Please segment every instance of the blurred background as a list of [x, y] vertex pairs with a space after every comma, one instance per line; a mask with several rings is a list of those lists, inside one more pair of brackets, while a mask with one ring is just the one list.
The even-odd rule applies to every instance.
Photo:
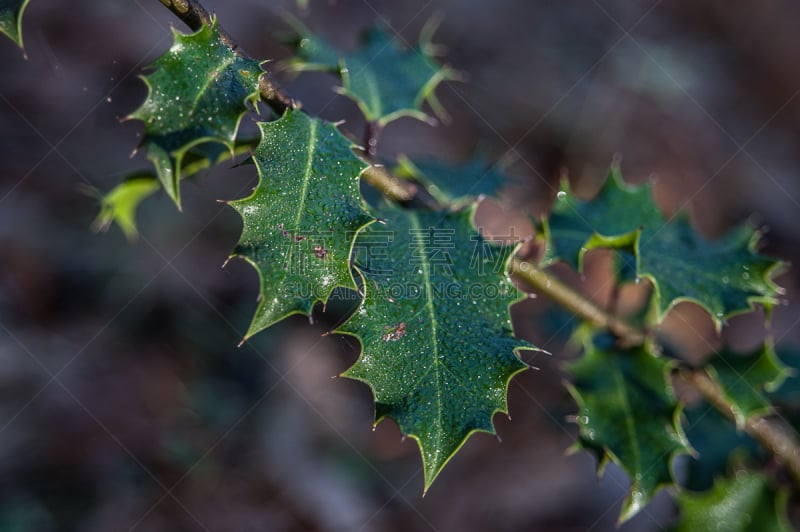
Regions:
[[[356, 345], [340, 336], [320, 336], [333, 325], [330, 315], [288, 319], [237, 349], [256, 304], [256, 273], [239, 260], [220, 268], [240, 235], [240, 217], [215, 200], [242, 197], [255, 183], [254, 169], [220, 167], [184, 185], [184, 214], [179, 214], [165, 196], [145, 202], [139, 215], [141, 239], [131, 246], [116, 227], [99, 236], [88, 230], [98, 206], [85, 188], [109, 189], [127, 174], [149, 166], [143, 156], [129, 157], [142, 132], [140, 123], [119, 121], [142, 102], [147, 91], [136, 75], [171, 45], [170, 24], [187, 31], [158, 1], [31, 0], [23, 25], [28, 60], [9, 40], [0, 41], [0, 434], [0, 531], [339, 531], [612, 530], [629, 482], [613, 465], [599, 481], [588, 453], [564, 456], [578, 432], [566, 419], [577, 409], [563, 387], [562, 364], [576, 354], [565, 342], [568, 322], [543, 298], [527, 300], [514, 308], [515, 325], [521, 335], [554, 354], [530, 360], [541, 369], [520, 374], [510, 385], [511, 421], [500, 415], [495, 420], [502, 443], [485, 433], [472, 437], [423, 499], [421, 463], [414, 441], [404, 441], [390, 420], [372, 430], [372, 396], [361, 383], [332, 378], [356, 361]], [[432, 155], [458, 163], [479, 147], [506, 164], [514, 178], [501, 203], [485, 202], [480, 213], [489, 230], [532, 233], [526, 214], [545, 213], [565, 173], [579, 194], [589, 196], [600, 186], [611, 159], [620, 156], [627, 181], [655, 180], [656, 199], [669, 215], [686, 208], [703, 234], [715, 237], [746, 218], [768, 227], [763, 251], [800, 264], [800, 68], [798, 64], [800, 5], [793, 1], [723, 2], [480, 0], [469, 1], [312, 0], [305, 14], [291, 1], [208, 1], [206, 5], [251, 56], [277, 60], [266, 68], [277, 71], [289, 53], [280, 39], [289, 29], [281, 14], [290, 11], [342, 49], [353, 46], [361, 29], [380, 19], [411, 44], [431, 15], [444, 16], [435, 40], [447, 50], [442, 60], [468, 75], [466, 83], [447, 83], [437, 91], [453, 120], [436, 128], [405, 118], [388, 126], [380, 138], [380, 155]], [[763, 313], [736, 318], [718, 339], [708, 317], [691, 304], [680, 304], [662, 325], [689, 359], [701, 359], [724, 341], [742, 350], [764, 339]], [[294, 77], [276, 74], [309, 112], [345, 124], [360, 137], [363, 122], [354, 103], [330, 92], [335, 79], [322, 73]], [[772, 329], [779, 345], [796, 345], [800, 339], [797, 268], [779, 277], [789, 303], [775, 309]], [[609, 296], [607, 254], [590, 254], [585, 278], [556, 269], [602, 304]], [[623, 530], [662, 530], [674, 522], [676, 510], [664, 492]], [[254, 131], [251, 117], [242, 126]]]

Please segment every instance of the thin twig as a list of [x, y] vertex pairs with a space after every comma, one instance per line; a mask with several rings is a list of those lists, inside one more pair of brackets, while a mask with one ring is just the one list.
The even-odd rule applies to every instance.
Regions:
[[[193, 31], [198, 31], [204, 26], [212, 24], [213, 16], [197, 0], [158, 0], [182, 21]], [[259, 80], [259, 88], [262, 99], [280, 116], [285, 110], [299, 107], [297, 103], [284, 92], [279, 85], [264, 72]], [[238, 55], [249, 58], [247, 54], [241, 49], [236, 41], [218, 24], [218, 30], [222, 41]]]
[[[610, 314], [584, 296], [540, 268], [515, 256], [511, 262], [510, 273], [529, 284], [561, 306], [596, 326], [609, 329], [628, 345], [639, 345], [647, 338], [647, 334], [617, 317]], [[778, 420], [759, 416], [752, 416], [745, 422], [745, 431], [781, 460], [788, 468], [799, 487], [800, 485], [800, 445], [790, 428]], [[701, 369], [682, 368], [679, 373], [684, 380], [701, 394], [706, 401], [730, 419], [735, 420], [731, 404], [717, 384]]]
[[403, 203], [409, 202], [416, 196], [418, 189], [414, 183], [393, 177], [384, 167], [372, 165], [361, 174], [364, 180], [378, 190], [385, 196], [395, 201]]
[[[780, 459], [788, 468], [796, 482], [800, 485], [800, 454], [796, 451], [799, 447], [798, 443], [790, 428], [775, 419], [768, 419], [762, 416], [751, 416], [745, 423], [745, 431]], [[703, 369], [682, 369], [679, 373], [680, 377], [690, 384], [702, 395], [704, 399], [731, 420], [735, 421], [735, 417], [730, 405], [722, 390], [717, 384]]]
[[510, 273], [548, 296], [562, 307], [598, 327], [609, 329], [627, 344], [633, 345], [642, 344], [646, 337], [645, 333], [609, 313], [553, 276], [531, 263], [525, 261], [518, 257], [513, 257], [510, 267]]
[[373, 160], [377, 153], [377, 142], [381, 129], [380, 124], [374, 121], [367, 121], [365, 126], [364, 143], [364, 152], [368, 159]]

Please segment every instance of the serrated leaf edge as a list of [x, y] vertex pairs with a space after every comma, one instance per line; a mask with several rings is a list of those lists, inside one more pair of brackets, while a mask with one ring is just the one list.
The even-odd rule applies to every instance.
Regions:
[[[592, 250], [601, 248], [616, 249], [626, 249], [629, 245], [633, 252], [636, 265], [637, 277], [647, 279], [654, 289], [650, 304], [655, 310], [655, 321], [660, 324], [670, 311], [679, 304], [685, 302], [693, 303], [704, 310], [711, 318], [717, 334], [721, 333], [722, 327], [729, 318], [752, 312], [758, 303], [768, 309], [780, 302], [775, 296], [748, 296], [747, 307], [718, 315], [697, 299], [689, 296], [679, 296], [662, 308], [660, 287], [654, 276], [649, 273], [641, 272], [639, 247], [642, 228], [618, 235], [606, 236], [596, 232], [583, 244], [579, 253], [577, 269], [581, 273], [583, 269], [583, 259], [586, 253]], [[767, 258], [773, 263], [764, 273], [761, 280], [776, 294], [783, 294], [783, 289], [774, 282], [774, 278], [787, 269], [787, 262], [760, 255], [757, 250], [762, 232], [749, 223], [745, 222], [729, 231], [751, 232], [746, 248], [757, 257]], [[652, 180], [639, 185], [628, 184], [624, 181], [618, 165], [612, 165], [605, 182], [596, 195], [611, 183], [628, 192], [634, 192], [646, 187], [652, 198]], [[565, 258], [551, 256], [550, 251], [552, 239], [549, 223], [549, 215], [542, 215], [540, 220], [542, 237], [548, 248], [541, 263], [544, 268], [560, 260], [569, 263]], [[680, 211], [670, 220], [664, 219], [664, 225], [669, 224], [679, 217], [684, 217], [689, 226], [693, 228], [689, 214], [685, 211]], [[568, 179], [562, 177], [560, 190], [571, 195], [572, 191]], [[660, 208], [658, 214], [663, 216]]]
[[[174, 202], [179, 211], [182, 211], [180, 189], [182, 158], [192, 149], [202, 144], [209, 143], [221, 144], [227, 148], [233, 158], [235, 151], [235, 143], [242, 120], [249, 111], [245, 110], [238, 116], [230, 139], [223, 139], [219, 137], [198, 137], [180, 148], [169, 153], [158, 145], [148, 141], [146, 131], [137, 150], [144, 146], [147, 151], [147, 159], [151, 161], [156, 168], [157, 175], [169, 196]], [[173, 38], [173, 47], [179, 39], [186, 39], [198, 36], [208, 30], [218, 32], [218, 22], [215, 14], [210, 25], [205, 25], [195, 32], [187, 34], [178, 31], [175, 27], [171, 27]], [[259, 75], [252, 93], [248, 94], [243, 101], [245, 108], [249, 104], [253, 106], [253, 110], [257, 112], [256, 104], [261, 100], [259, 85], [261, 80], [266, 73], [262, 71]], [[149, 82], [149, 75], [138, 75], [139, 79], [146, 85], [148, 92], [147, 100], [153, 92], [153, 85]], [[169, 165], [169, 170], [172, 174], [170, 181], [166, 182], [160, 166], [166, 160]], [[138, 115], [138, 109], [124, 117], [120, 121], [137, 120], [146, 121]], [[222, 43], [230, 50], [235, 53], [229, 45]], [[259, 67], [264, 64], [269, 61], [260, 61]]]
[[[331, 286], [328, 290], [325, 298], [314, 298], [309, 303], [309, 311], [297, 310], [292, 311], [263, 325], [255, 327], [256, 318], [267, 303], [266, 295], [262, 291], [260, 282], [264, 274], [261, 269], [249, 256], [233, 253], [228, 256], [228, 261], [235, 258], [243, 260], [254, 268], [259, 280], [259, 301], [248, 329], [240, 343], [240, 345], [256, 334], [291, 316], [299, 314], [308, 316], [318, 302], [327, 303], [337, 286]], [[251, 194], [243, 198], [223, 202], [232, 207], [237, 203], [247, 201], [254, 198], [263, 180], [267, 178], [259, 173], [259, 179]], [[363, 229], [377, 220], [373, 219], [356, 229], [348, 251], [348, 262], [352, 261], [353, 250], [358, 235]], [[341, 133], [335, 123], [330, 123], [342, 137], [350, 143], [351, 150], [357, 146]], [[353, 288], [357, 286], [353, 274], [352, 266], [350, 270], [351, 286], [345, 288]], [[362, 160], [364, 167], [358, 175], [359, 179], [370, 166]], [[259, 130], [270, 123], [258, 122]], [[298, 110], [287, 110], [282, 118], [291, 112], [303, 112]], [[362, 204], [366, 213], [369, 213], [362, 197]], [[241, 216], [240, 211], [233, 209]]]
[[[664, 373], [665, 380], [668, 384], [667, 391], [676, 404], [672, 417], [672, 423], [669, 427], [675, 439], [683, 446], [670, 452], [668, 458], [670, 469], [671, 482], [662, 482], [656, 485], [653, 492], [653, 496], [662, 489], [667, 488], [681, 489], [674, 476], [674, 462], [682, 454], [696, 454], [686, 435], [681, 422], [683, 415], [683, 405], [677, 399], [670, 382], [670, 374], [678, 363], [671, 360], [665, 360]], [[633, 517], [647, 505], [652, 499], [647, 500], [646, 495], [643, 491], [636, 492], [637, 479], [630, 477], [631, 485], [625, 499], [617, 523], [618, 527]], [[606, 446], [602, 446], [603, 454], [599, 454], [598, 449], [584, 445], [581, 439], [583, 435], [581, 426], [581, 437], [567, 449], [567, 454], [573, 454], [584, 450], [594, 454], [598, 461], [597, 470], [598, 477], [602, 477], [608, 463], [614, 461], [627, 475], [628, 473], [619, 457]], [[572, 383], [564, 380], [564, 385], [577, 404], [579, 413], [585, 405], [581, 394]], [[651, 354], [654, 358], [658, 358]]]
[[[496, 436], [496, 430], [493, 420], [494, 416], [499, 413], [508, 415], [508, 389], [513, 378], [520, 373], [533, 368], [522, 360], [519, 355], [523, 351], [532, 351], [545, 352], [520, 338], [515, 336], [523, 345], [514, 348], [513, 353], [520, 362], [521, 367], [509, 375], [505, 382], [505, 393], [503, 397], [503, 406], [492, 411], [490, 418], [491, 430], [477, 428], [469, 431], [460, 443], [441, 464], [437, 469], [430, 468], [422, 451], [422, 443], [418, 435], [412, 434], [403, 434], [403, 436], [413, 439], [417, 444], [423, 464], [424, 485], [423, 496], [427, 493], [434, 482], [443, 469], [462, 448], [474, 433], [485, 433]], [[332, 332], [356, 338], [359, 344], [359, 356], [356, 362], [346, 370], [339, 374], [339, 376], [363, 383], [369, 387], [373, 398], [373, 428], [386, 419], [394, 419], [387, 415], [377, 417], [374, 401], [376, 391], [370, 382], [364, 379], [348, 375], [349, 370], [359, 362], [364, 355], [364, 343], [358, 334], [340, 329], [359, 311], [357, 310], [349, 318]], [[521, 244], [516, 244], [505, 263], [504, 274], [509, 283], [513, 284], [508, 273], [510, 263]], [[477, 206], [474, 202], [470, 207], [470, 223], [475, 231], [480, 232], [474, 223], [474, 216]], [[354, 266], [354, 270], [359, 274], [363, 282], [363, 294], [365, 298], [368, 285], [362, 272]], [[523, 293], [520, 297], [508, 303], [509, 321], [511, 321], [510, 310], [511, 306], [527, 298]]]
[[[731, 413], [733, 414], [737, 431], [741, 431], [745, 429], [746, 422], [755, 417], [773, 414], [775, 411], [775, 407], [767, 397], [763, 397], [767, 405], [761, 408], [746, 413], [739, 408], [734, 398], [729, 394], [726, 386], [724, 386], [715, 367], [710, 363], [705, 366], [705, 370], [712, 379], [717, 385], [730, 406]], [[763, 384], [763, 391], [766, 392], [773, 392], [778, 389], [789, 376], [791, 372], [790, 368], [783, 363], [777, 355], [772, 340], [768, 339], [763, 347], [765, 353], [760, 353], [755, 357], [759, 357], [764, 355], [771, 356], [780, 368], [780, 374], [773, 379]], [[762, 390], [756, 388], [755, 391], [760, 394]], [[736, 355], [742, 355], [737, 352]]]

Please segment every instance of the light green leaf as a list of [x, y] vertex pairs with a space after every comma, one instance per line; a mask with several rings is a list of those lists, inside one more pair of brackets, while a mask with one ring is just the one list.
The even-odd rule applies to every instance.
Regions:
[[458, 165], [447, 164], [433, 159], [420, 159], [412, 160], [405, 156], [399, 157], [399, 167], [395, 173], [399, 176], [413, 178], [425, 185], [427, 189], [439, 202], [459, 206], [471, 201], [476, 197], [482, 195], [492, 196], [496, 194], [498, 190], [508, 183], [511, 179], [505, 175], [483, 155], [478, 154]]
[[359, 175], [368, 166], [352, 153], [352, 143], [343, 136], [333, 124], [312, 118], [298, 110], [290, 110], [278, 121], [259, 124], [263, 138], [252, 156], [259, 173], [259, 184], [251, 196], [230, 203], [242, 217], [244, 226], [242, 234], [232, 256], [242, 256], [257, 270], [260, 282], [260, 300], [246, 338], [291, 314], [300, 313], [309, 314], [317, 301], [326, 301], [336, 286], [356, 288], [350, 269], [350, 254], [357, 231], [372, 221], [359, 192]]
[[136, 240], [138, 233], [135, 217], [139, 204], [145, 199], [157, 192], [160, 187], [157, 177], [151, 174], [139, 174], [130, 177], [116, 186], [100, 198], [100, 211], [92, 225], [94, 231], [106, 231], [112, 223], [116, 222], [130, 242]]
[[16, 43], [21, 48], [23, 48], [23, 43], [21, 25], [24, 12], [30, 0], [0, 0], [0, 31], [6, 35]]
[[[130, 241], [134, 241], [139, 236], [136, 221], [136, 212], [141, 202], [154, 194], [160, 187], [158, 176], [154, 173], [140, 172], [127, 177], [119, 184], [108, 192], [101, 195], [92, 189], [91, 194], [98, 197], [100, 204], [100, 211], [92, 225], [94, 231], [106, 231], [114, 222], [118, 225]], [[213, 166], [221, 163], [234, 157], [248, 153], [255, 147], [258, 141], [253, 139], [237, 140], [233, 153], [223, 149], [217, 159], [213, 161], [200, 152], [196, 153], [191, 149], [182, 160], [181, 179], [185, 179]]]
[[727, 532], [787, 532], [791, 529], [786, 514], [786, 495], [774, 492], [763, 475], [751, 472], [738, 471], [734, 478], [719, 478], [711, 491], [698, 493], [685, 491], [678, 494], [677, 499], [681, 514], [681, 519], [676, 528], [676, 532], [690, 532], [719, 530]]
[[764, 391], [772, 392], [778, 389], [788, 375], [790, 370], [777, 358], [772, 343], [768, 342], [747, 355], [736, 354], [726, 349], [716, 354], [709, 362], [708, 373], [720, 386], [731, 407], [738, 429], [743, 430], [746, 422], [751, 416], [771, 413], [773, 408], [768, 398], [764, 396]]
[[690, 448], [679, 424], [680, 409], [674, 395], [668, 375], [672, 365], [668, 360], [656, 357], [647, 345], [625, 349], [614, 347], [612, 338], [602, 336], [584, 341], [585, 354], [567, 367], [574, 378], [568, 388], [578, 404], [579, 410], [576, 420], [580, 428], [580, 440], [576, 447], [592, 451], [598, 458], [600, 474], [609, 460], [617, 464], [631, 477], [630, 491], [622, 507], [619, 523], [628, 520], [645, 507], [661, 487], [673, 485], [674, 481], [671, 471], [671, 462], [675, 455], [689, 452]]
[[290, 63], [294, 70], [319, 70], [338, 71], [342, 78], [342, 93], [354, 100], [369, 121], [384, 125], [404, 115], [427, 121], [427, 116], [421, 109], [423, 102], [428, 101], [436, 114], [444, 117], [444, 111], [433, 93], [441, 81], [458, 78], [456, 72], [437, 63], [430, 51], [434, 47], [425, 41], [409, 49], [398, 39], [390, 35], [387, 30], [381, 27], [372, 28], [365, 32], [360, 47], [355, 51], [336, 54], [335, 49], [324, 40], [313, 35], [295, 21], [295, 28], [300, 35], [297, 50], [297, 57]]
[[224, 147], [232, 152], [241, 117], [248, 111], [248, 103], [254, 104], [259, 98], [259, 82], [262, 72], [258, 62], [239, 56], [221, 39], [215, 19], [212, 26], [205, 26], [194, 34], [185, 35], [173, 30], [174, 42], [170, 50], [151, 65], [157, 70], [143, 79], [150, 90], [146, 101], [129, 117], [141, 120], [145, 123], [145, 135], [143, 143], [165, 189], [180, 208], [179, 184], [183, 158], [190, 149], [216, 161]]
[[548, 245], [546, 264], [562, 258], [580, 270], [584, 254], [589, 250], [602, 247], [619, 249], [636, 257], [636, 274], [651, 280], [654, 286], [654, 304], [660, 321], [675, 304], [682, 301], [691, 301], [707, 309], [718, 329], [727, 317], [752, 310], [753, 303], [775, 305], [780, 289], [770, 280], [783, 263], [756, 253], [760, 233], [746, 224], [715, 240], [707, 240], [692, 228], [686, 216], [682, 214], [669, 221], [665, 219], [653, 201], [650, 185], [628, 186], [623, 183], [618, 168], [614, 167], [603, 187], [594, 199], [587, 201], [576, 198], [565, 183], [549, 216], [542, 221]]
[[344, 375], [364, 382], [371, 387], [376, 401], [376, 424], [386, 417], [394, 418], [404, 435], [414, 438], [421, 448], [426, 491], [444, 466], [471, 434], [477, 431], [495, 433], [491, 417], [497, 412], [507, 412], [506, 394], [510, 378], [527, 367], [514, 355], [517, 350], [532, 348], [528, 343], [513, 336], [508, 306], [519, 298], [519, 293], [505, 273], [513, 247], [495, 247], [481, 237], [470, 222], [475, 209], [454, 213], [406, 210], [384, 207], [377, 213], [386, 223], [371, 225], [360, 234], [357, 242], [356, 267], [363, 273], [365, 299], [356, 313], [337, 331], [358, 336], [363, 348], [360, 358]]

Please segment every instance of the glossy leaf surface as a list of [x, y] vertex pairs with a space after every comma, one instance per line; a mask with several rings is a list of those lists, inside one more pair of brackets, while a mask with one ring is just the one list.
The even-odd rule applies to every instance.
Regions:
[[232, 151], [240, 122], [248, 107], [259, 99], [259, 81], [262, 71], [258, 62], [238, 56], [221, 38], [215, 21], [212, 26], [205, 26], [194, 34], [185, 35], [174, 30], [174, 43], [170, 49], [151, 66], [156, 70], [144, 79], [149, 89], [147, 100], [129, 117], [144, 121], [145, 135], [142, 142], [162, 184], [171, 198], [180, 206], [179, 185], [184, 156], [191, 150], [216, 161], [222, 150]]
[[508, 306], [519, 298], [519, 293], [507, 277], [506, 264], [513, 251], [511, 247], [496, 247], [481, 237], [471, 224], [472, 210], [450, 213], [385, 208], [377, 212], [386, 224], [372, 224], [360, 235], [357, 244], [356, 265], [364, 276], [365, 300], [357, 312], [338, 331], [357, 335], [364, 349], [357, 363], [343, 375], [366, 382], [373, 391], [376, 403], [376, 423], [386, 417], [394, 418], [403, 433], [415, 439], [421, 448], [426, 490], [447, 462], [471, 434], [477, 431], [494, 433], [492, 418], [496, 412], [507, 412], [506, 394], [509, 380], [526, 367], [514, 353], [530, 345], [513, 336]]
[[259, 123], [263, 138], [252, 156], [259, 174], [259, 185], [249, 197], [229, 203], [242, 215], [244, 228], [233, 255], [243, 257], [257, 269], [260, 282], [260, 301], [246, 336], [247, 338], [289, 315], [297, 313], [310, 314], [315, 301], [325, 301], [336, 286], [355, 288], [350, 268], [350, 253], [357, 231], [372, 220], [367, 212], [359, 190], [359, 175], [367, 165], [352, 153], [352, 143], [341, 134], [333, 124], [312, 118], [298, 109], [286, 113], [279, 121]]

